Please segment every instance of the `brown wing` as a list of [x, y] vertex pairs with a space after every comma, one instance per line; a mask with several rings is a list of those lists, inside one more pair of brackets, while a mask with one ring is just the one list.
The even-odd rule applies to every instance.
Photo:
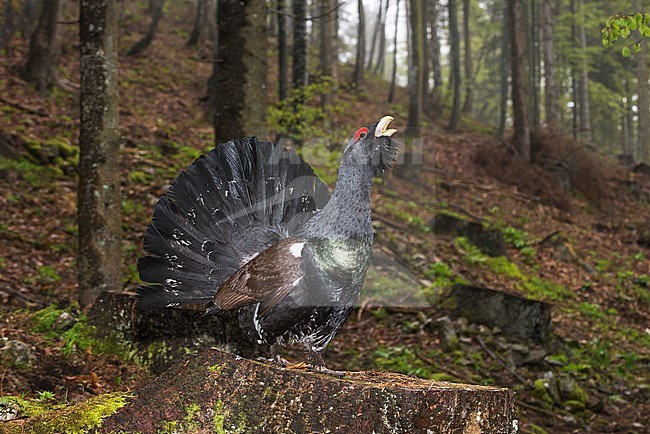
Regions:
[[256, 303], [262, 303], [261, 308], [258, 314], [262, 316], [288, 294], [304, 275], [301, 265], [301, 254], [305, 240], [298, 238], [289, 238], [280, 241], [261, 253], [243, 266], [222, 284], [215, 296], [213, 302], [219, 309], [230, 310]]

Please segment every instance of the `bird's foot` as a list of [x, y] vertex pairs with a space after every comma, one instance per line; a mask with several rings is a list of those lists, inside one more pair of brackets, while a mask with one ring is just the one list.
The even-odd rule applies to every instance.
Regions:
[[271, 363], [281, 367], [285, 368], [291, 364], [291, 362], [290, 362], [279, 355], [275, 355], [275, 356], [268, 358], [263, 357], [259, 357], [255, 360], [266, 363]]
[[340, 378], [342, 378], [346, 375], [346, 371], [339, 371], [330, 369], [323, 365], [319, 365], [307, 364], [307, 368], [309, 371], [326, 374]]

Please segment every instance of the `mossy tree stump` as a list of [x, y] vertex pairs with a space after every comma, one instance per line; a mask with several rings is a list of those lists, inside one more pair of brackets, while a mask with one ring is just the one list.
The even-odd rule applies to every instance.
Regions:
[[295, 369], [285, 369], [272, 365], [246, 359], [232, 354], [210, 349], [174, 366], [151, 384], [138, 391], [133, 399], [115, 414], [104, 421], [101, 432], [139, 432], [143, 434], [160, 432], [227, 433], [333, 433], [515, 433], [517, 428], [514, 393], [506, 389], [430, 381], [392, 373], [352, 372], [341, 378]]

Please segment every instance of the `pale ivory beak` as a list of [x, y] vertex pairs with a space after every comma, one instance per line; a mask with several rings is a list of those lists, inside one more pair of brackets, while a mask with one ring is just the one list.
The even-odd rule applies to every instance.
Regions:
[[394, 129], [387, 129], [388, 125], [395, 119], [391, 116], [384, 116], [377, 125], [375, 132], [375, 138], [384, 137], [391, 137], [398, 130]]

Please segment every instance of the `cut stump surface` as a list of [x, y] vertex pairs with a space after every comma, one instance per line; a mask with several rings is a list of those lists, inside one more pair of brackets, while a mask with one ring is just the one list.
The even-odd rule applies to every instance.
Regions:
[[431, 381], [387, 372], [349, 372], [342, 378], [295, 369], [288, 369], [247, 359], [211, 348], [174, 366], [151, 384], [138, 391], [129, 404], [104, 421], [101, 432], [127, 432], [154, 433], [166, 428], [174, 428], [196, 433], [410, 433], [515, 433], [517, 428], [514, 393], [508, 389]]

